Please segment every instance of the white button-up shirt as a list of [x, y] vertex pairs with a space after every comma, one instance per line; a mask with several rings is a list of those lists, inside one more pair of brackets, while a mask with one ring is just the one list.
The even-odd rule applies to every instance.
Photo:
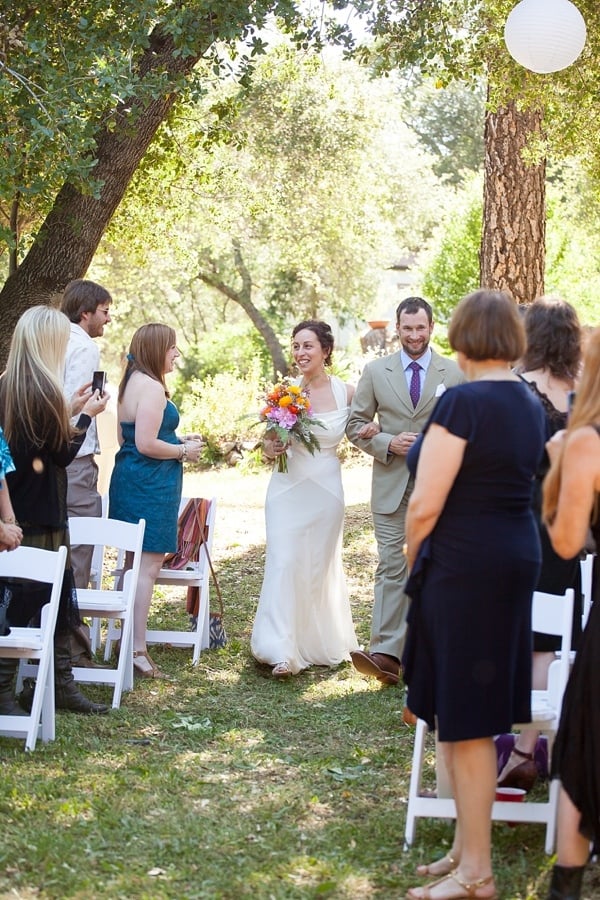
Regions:
[[[100, 368], [100, 352], [94, 340], [78, 324], [70, 323], [71, 332], [65, 362], [64, 385], [64, 391], [69, 404], [74, 393], [85, 384], [92, 381], [93, 372]], [[93, 417], [81, 448], [77, 455], [79, 457], [101, 452], [97, 432], [96, 421]]]

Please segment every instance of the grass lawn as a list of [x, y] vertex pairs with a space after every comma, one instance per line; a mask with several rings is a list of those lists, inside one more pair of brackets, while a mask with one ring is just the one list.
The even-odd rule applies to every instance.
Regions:
[[[443, 854], [451, 842], [452, 824], [439, 820], [419, 820], [413, 849], [403, 851], [405, 810], [412, 751], [412, 729], [402, 724], [403, 691], [364, 679], [347, 663], [336, 670], [314, 669], [284, 683], [272, 681], [269, 670], [256, 666], [249, 653], [249, 637], [264, 564], [263, 503], [268, 474], [249, 475], [233, 468], [188, 476], [184, 493], [218, 497], [214, 558], [226, 606], [225, 619], [229, 642], [225, 650], [204, 652], [197, 668], [190, 666], [191, 651], [156, 647], [152, 655], [175, 680], [167, 682], [138, 681], [118, 710], [100, 719], [59, 712], [56, 741], [25, 755], [22, 741], [0, 738], [1, 782], [0, 898], [79, 898], [87, 900], [183, 898], [399, 898], [415, 883], [414, 866]], [[359, 641], [368, 644], [375, 552], [368, 506], [370, 472], [368, 466], [352, 465], [345, 469], [346, 503], [345, 561]], [[546, 898], [550, 859], [543, 854], [543, 826], [494, 824], [494, 859], [501, 898]], [[153, 605], [152, 621], [185, 620], [182, 601], [166, 594]], [[592, 870], [586, 877], [587, 897], [600, 897], [600, 880]], [[90, 697], [109, 698], [110, 688], [86, 687]]]

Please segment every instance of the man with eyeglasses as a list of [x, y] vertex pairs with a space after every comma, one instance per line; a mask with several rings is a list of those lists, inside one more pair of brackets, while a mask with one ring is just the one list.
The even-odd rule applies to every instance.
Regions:
[[[71, 331], [65, 363], [64, 387], [66, 396], [70, 399], [85, 385], [91, 385], [94, 372], [100, 370], [100, 352], [94, 339], [102, 337], [105, 325], [111, 322], [110, 308], [112, 301], [111, 295], [104, 287], [90, 280], [75, 279], [66, 286], [61, 303], [61, 310], [71, 321]], [[67, 468], [68, 481], [67, 510], [69, 517], [102, 515], [102, 503], [98, 488], [98, 468], [94, 455], [100, 452], [96, 420], [92, 419], [85, 439], [77, 456]], [[76, 545], [71, 548], [71, 558], [76, 588], [86, 589], [89, 585], [93, 547]]]

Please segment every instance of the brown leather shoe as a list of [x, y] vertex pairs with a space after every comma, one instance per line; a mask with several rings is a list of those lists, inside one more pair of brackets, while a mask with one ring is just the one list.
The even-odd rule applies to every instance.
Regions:
[[394, 657], [381, 653], [369, 653], [358, 650], [350, 653], [353, 664], [357, 671], [364, 675], [377, 678], [382, 684], [389, 685], [397, 685], [399, 681], [400, 671], [400, 664]]
[[417, 717], [406, 705], [403, 709], [402, 719], [403, 723], [409, 726], [416, 726], [418, 719]]

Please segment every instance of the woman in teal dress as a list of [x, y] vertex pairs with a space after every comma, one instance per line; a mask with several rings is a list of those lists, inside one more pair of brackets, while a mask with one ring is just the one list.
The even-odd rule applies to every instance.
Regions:
[[175, 435], [180, 416], [166, 389], [165, 375], [173, 370], [175, 360], [179, 357], [174, 330], [167, 325], [152, 323], [140, 327], [133, 336], [118, 394], [119, 450], [116, 456], [109, 491], [109, 516], [122, 521], [136, 523], [143, 518], [147, 520], [134, 611], [134, 665], [136, 673], [142, 677], [161, 678], [162, 674], [148, 653], [146, 643], [146, 626], [155, 582], [166, 553], [175, 551], [177, 546], [177, 520], [182, 488], [182, 464], [185, 460], [196, 461], [200, 455], [201, 443], [198, 435], [187, 435], [181, 440]]

